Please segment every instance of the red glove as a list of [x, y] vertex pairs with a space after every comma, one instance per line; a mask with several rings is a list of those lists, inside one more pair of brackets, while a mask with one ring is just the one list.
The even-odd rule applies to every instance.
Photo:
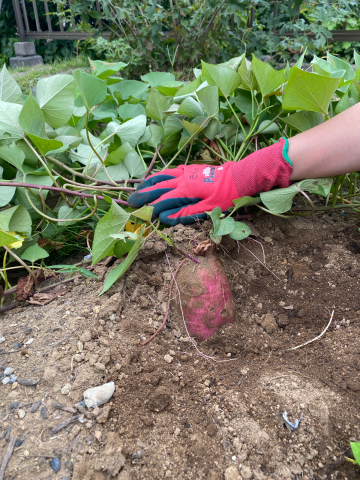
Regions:
[[260, 192], [268, 191], [275, 186], [283, 188], [289, 186], [289, 180], [292, 170], [291, 163], [287, 155], [288, 143], [286, 139], [281, 138], [278, 143], [255, 152], [238, 162], [227, 162], [220, 166], [200, 165], [180, 166], [174, 169], [167, 169], [159, 173], [149, 176], [147, 180], [139, 186], [136, 192], [129, 197], [128, 202], [131, 207], [139, 208], [145, 204], [149, 204], [154, 207], [153, 218], [159, 217], [162, 223], [170, 225], [193, 223], [197, 219], [207, 218], [206, 211], [211, 211], [216, 207], [220, 207], [224, 212], [233, 205], [233, 200], [245, 196], [252, 196]]

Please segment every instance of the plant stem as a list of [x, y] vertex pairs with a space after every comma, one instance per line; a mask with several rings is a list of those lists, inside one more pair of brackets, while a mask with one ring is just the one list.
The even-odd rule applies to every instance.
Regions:
[[86, 116], [86, 134], [89, 145], [93, 151], [100, 161], [105, 172], [111, 184], [115, 185], [116, 187], [116, 184], [111, 178], [108, 173], [103, 160], [96, 150], [93, 146], [91, 142], [90, 135], [89, 136], [88, 121], [90, 112], [87, 109]]
[[[64, 193], [70, 195], [78, 196], [84, 198], [93, 198], [95, 197], [99, 200], [104, 200], [104, 196], [87, 194], [76, 192], [62, 188], [58, 187], [47, 186], [18, 182], [0, 182], [0, 186], [13, 186], [26, 188], [32, 188], [55, 191]], [[123, 205], [128, 206], [128, 203], [122, 200], [117, 199], [113, 199], [114, 202]], [[65, 221], [70, 221], [68, 220], [62, 220]], [[55, 219], [50, 219], [53, 220]]]
[[27, 270], [33, 279], [34, 280], [34, 284], [37, 288], [38, 286], [38, 280], [33, 270], [31, 270], [29, 266], [13, 252], [12, 251], [11, 249], [6, 246], [3, 246], [3, 247], [6, 251], [7, 252]]
[[172, 158], [164, 168], [164, 169], [169, 167], [172, 163], [178, 156], [190, 141], [192, 141], [195, 137], [201, 130], [207, 121], [213, 117], [209, 117], [204, 120], [204, 121], [199, 127], [188, 139], [184, 144]]

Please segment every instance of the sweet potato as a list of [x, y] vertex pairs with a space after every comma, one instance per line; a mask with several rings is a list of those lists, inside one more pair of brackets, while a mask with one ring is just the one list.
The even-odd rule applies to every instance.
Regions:
[[183, 267], [178, 274], [176, 279], [181, 293], [181, 303], [188, 331], [190, 335], [200, 341], [204, 341], [215, 333], [218, 328], [228, 323], [233, 323], [235, 316], [235, 310], [232, 295], [225, 272], [220, 264], [212, 254], [199, 258], [200, 264], [195, 264], [191, 262]]

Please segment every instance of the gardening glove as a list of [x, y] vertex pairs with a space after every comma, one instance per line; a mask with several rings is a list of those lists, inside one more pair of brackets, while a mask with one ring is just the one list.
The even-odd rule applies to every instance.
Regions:
[[238, 162], [227, 162], [220, 166], [198, 165], [180, 166], [174, 169], [166, 169], [159, 173], [149, 176], [147, 180], [140, 184], [136, 192], [129, 197], [128, 202], [131, 207], [136, 208], [149, 204], [154, 207], [153, 218], [159, 217], [161, 222], [168, 225], [191, 224], [197, 219], [203, 219], [207, 218], [206, 211], [211, 211], [216, 207], [220, 207], [223, 212], [233, 205], [233, 200], [246, 196], [252, 196], [260, 192], [265, 192], [276, 186], [283, 188], [289, 186], [289, 180], [292, 170], [292, 165], [287, 153], [288, 149], [288, 139], [281, 138], [278, 143], [255, 152]]

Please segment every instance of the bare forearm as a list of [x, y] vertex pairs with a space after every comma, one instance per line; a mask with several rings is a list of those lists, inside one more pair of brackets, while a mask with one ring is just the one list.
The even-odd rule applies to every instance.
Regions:
[[332, 176], [360, 170], [360, 102], [340, 114], [310, 130], [301, 133], [289, 139], [289, 149], [288, 154], [293, 166], [293, 171], [290, 177], [291, 181], [309, 178], [315, 178]]

